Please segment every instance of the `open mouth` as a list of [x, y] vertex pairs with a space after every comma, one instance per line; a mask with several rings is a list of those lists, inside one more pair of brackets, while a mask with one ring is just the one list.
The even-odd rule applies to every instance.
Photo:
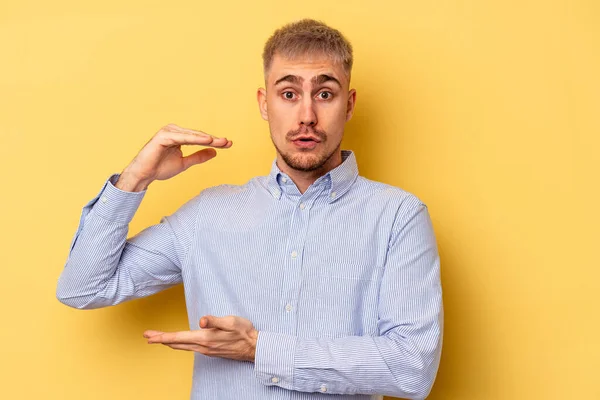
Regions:
[[310, 135], [302, 135], [295, 138], [294, 141], [311, 142], [320, 142], [320, 139], [314, 136]]
[[305, 149], [311, 149], [316, 147], [319, 142], [319, 141], [312, 138], [304, 137], [302, 137], [297, 139], [293, 140], [293, 142], [297, 147]]

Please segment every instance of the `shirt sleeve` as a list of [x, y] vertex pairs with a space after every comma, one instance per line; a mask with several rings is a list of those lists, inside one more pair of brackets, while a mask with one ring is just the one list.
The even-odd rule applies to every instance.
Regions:
[[431, 221], [426, 206], [421, 203], [403, 216], [397, 216], [388, 248], [388, 253], [380, 288], [378, 308], [378, 336], [359, 336], [335, 338], [302, 338], [280, 333], [259, 331], [255, 359], [255, 375], [264, 385], [277, 385], [283, 388], [305, 392], [319, 392], [331, 394], [375, 394], [414, 399], [425, 399], [433, 385], [440, 361], [443, 333], [443, 307], [439, 255]]
[[132, 299], [147, 296], [180, 283], [182, 262], [189, 247], [199, 199], [199, 195], [190, 200], [170, 216], [162, 218], [158, 224], [151, 226], [127, 240], [128, 226], [147, 191], [131, 192], [123, 191], [115, 187], [119, 174], [115, 174], [106, 180], [100, 192], [83, 207], [78, 227], [72, 241], [66, 264], [58, 280], [56, 295], [60, 302], [75, 308], [90, 309], [113, 305]]

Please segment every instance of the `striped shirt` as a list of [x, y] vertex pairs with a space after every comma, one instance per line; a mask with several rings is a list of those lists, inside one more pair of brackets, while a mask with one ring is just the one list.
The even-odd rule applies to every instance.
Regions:
[[251, 321], [259, 332], [254, 363], [211, 357], [195, 353], [191, 399], [325, 399], [336, 393], [339, 399], [379, 399], [384, 395], [416, 399], [425, 398], [431, 390], [440, 361], [443, 329], [443, 309], [438, 250], [428, 209], [413, 193], [359, 176], [354, 152], [342, 151], [342, 164], [316, 180], [303, 194], [274, 161], [269, 175], [253, 178], [243, 185], [221, 185], [205, 189], [173, 213], [128, 239], [128, 226], [146, 192], [124, 192], [114, 187], [119, 174], [109, 177], [98, 195], [83, 208], [78, 229], [72, 240], [69, 256], [57, 286], [57, 299], [72, 307], [87, 309], [109, 306], [155, 293], [183, 282], [190, 329], [197, 329], [202, 315], [238, 315]]

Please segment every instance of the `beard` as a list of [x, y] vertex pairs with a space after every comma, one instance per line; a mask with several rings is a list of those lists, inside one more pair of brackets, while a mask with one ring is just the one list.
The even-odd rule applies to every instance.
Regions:
[[323, 131], [303, 126], [296, 130], [287, 132], [286, 141], [292, 141], [296, 136], [307, 134], [311, 134], [317, 137], [320, 141], [319, 146], [322, 145], [323, 149], [319, 154], [312, 153], [312, 150], [303, 150], [301, 149], [294, 153], [282, 151], [276, 144], [272, 134], [270, 135], [277, 152], [288, 166], [293, 169], [298, 171], [307, 172], [318, 170], [324, 166], [327, 162], [337, 151], [341, 142], [333, 149], [329, 152], [326, 150], [327, 134]]

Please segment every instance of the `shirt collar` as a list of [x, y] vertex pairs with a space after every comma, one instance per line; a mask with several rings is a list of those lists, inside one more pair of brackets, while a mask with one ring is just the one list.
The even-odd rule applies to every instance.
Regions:
[[[327, 192], [329, 204], [344, 195], [350, 188], [358, 176], [358, 168], [354, 152], [349, 150], [341, 150], [342, 159], [342, 163], [323, 176], [317, 179], [314, 184], [326, 182], [329, 186]], [[286, 183], [285, 180], [291, 179], [278, 168], [275, 158], [272, 164], [268, 179], [268, 189], [275, 199], [280, 199], [283, 191], [282, 184]]]

